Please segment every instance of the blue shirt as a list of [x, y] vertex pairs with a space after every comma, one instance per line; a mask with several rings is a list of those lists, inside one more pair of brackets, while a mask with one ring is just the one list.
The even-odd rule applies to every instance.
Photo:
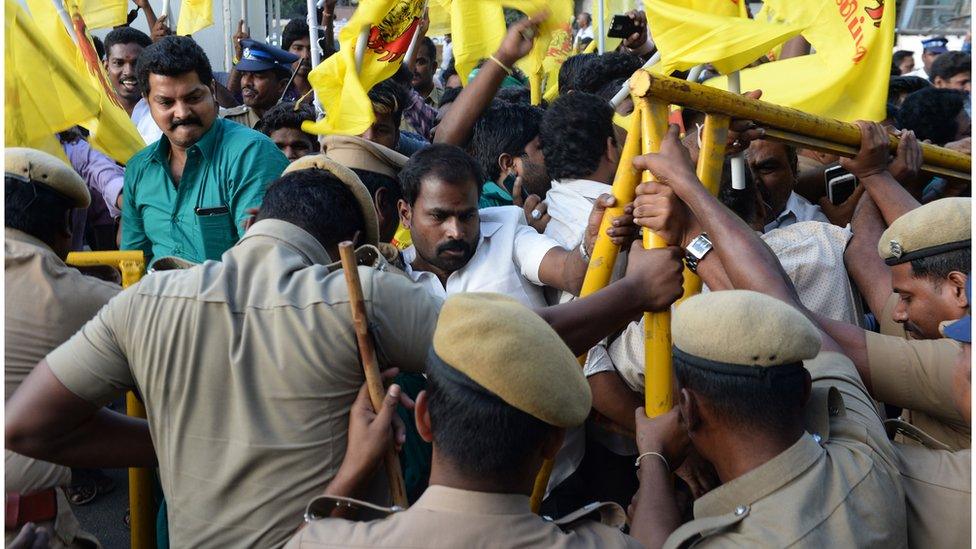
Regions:
[[121, 250], [144, 250], [147, 264], [164, 256], [176, 256], [199, 263], [209, 259], [217, 259], [243, 235], [243, 224], [248, 216], [246, 209], [260, 205], [267, 185], [280, 176], [289, 161], [272, 141], [261, 133], [231, 121], [216, 119], [210, 129], [186, 151], [187, 157], [180, 183], [176, 185], [170, 173], [169, 162], [170, 144], [165, 136], [132, 157], [127, 165], [124, 179]]

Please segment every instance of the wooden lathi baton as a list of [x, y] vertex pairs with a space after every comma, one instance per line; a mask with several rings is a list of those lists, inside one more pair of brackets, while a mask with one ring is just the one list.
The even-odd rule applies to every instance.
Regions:
[[[385, 390], [380, 373], [372, 340], [369, 333], [364, 296], [359, 276], [355, 253], [352, 242], [347, 241], [339, 244], [340, 258], [348, 289], [350, 304], [360, 357], [365, 376], [370, 398], [374, 411], [378, 412], [382, 407], [385, 394]], [[404, 509], [408, 507], [405, 485], [396, 450], [392, 446], [383, 459], [390, 485], [391, 494], [394, 505]]]

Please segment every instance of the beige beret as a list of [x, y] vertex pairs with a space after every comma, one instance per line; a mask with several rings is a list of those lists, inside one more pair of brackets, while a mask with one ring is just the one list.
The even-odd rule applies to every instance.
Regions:
[[330, 135], [325, 137], [326, 156], [351, 169], [359, 169], [378, 173], [395, 178], [409, 159], [405, 156], [384, 146], [359, 137], [352, 136]]
[[376, 213], [372, 197], [369, 191], [356, 174], [347, 167], [340, 164], [322, 154], [303, 156], [292, 162], [283, 171], [282, 176], [291, 172], [307, 169], [321, 169], [327, 171], [344, 183], [352, 192], [360, 207], [366, 226], [366, 235], [367, 241], [362, 243], [377, 246], [379, 238], [379, 231]]
[[881, 236], [878, 245], [879, 254], [888, 265], [895, 265], [930, 256], [958, 249], [967, 248], [971, 246], [971, 199], [964, 197], [953, 197], [934, 201], [912, 210], [896, 219]]
[[48, 153], [39, 150], [27, 148], [5, 148], [5, 174], [20, 178], [25, 178], [36, 183], [44, 185], [65, 196], [72, 201], [72, 206], [76, 208], [85, 208], [90, 205], [91, 199], [86, 183], [76, 171], [62, 160]]
[[512, 298], [497, 294], [479, 293], [461, 293], [450, 296], [442, 307], [433, 337], [433, 351], [441, 360], [508, 404], [551, 425], [568, 428], [581, 425], [589, 414], [592, 399], [590, 389], [576, 358], [558, 335], [541, 317]]
[[820, 331], [799, 310], [778, 299], [752, 291], [730, 290], [697, 295], [687, 300], [675, 309], [672, 318], [672, 342], [676, 350], [700, 359], [725, 364], [759, 367], [779, 366], [813, 358], [819, 353], [821, 346]]

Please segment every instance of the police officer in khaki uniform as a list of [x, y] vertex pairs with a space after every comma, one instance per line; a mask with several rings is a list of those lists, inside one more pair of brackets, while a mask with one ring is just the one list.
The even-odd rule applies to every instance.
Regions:
[[[691, 216], [662, 218], [635, 202], [635, 221], [654, 231], [685, 231], [682, 242], [697, 242], [689, 248], [688, 264], [714, 292], [690, 298], [675, 309], [672, 321], [674, 371], [678, 389], [674, 410], [652, 419], [637, 411], [640, 491], [634, 506], [631, 534], [656, 546], [676, 547], [694, 542], [704, 546], [902, 547], [906, 545], [905, 502], [894, 450], [886, 435], [880, 415], [852, 363], [837, 342], [809, 319], [817, 318], [804, 307], [775, 256], [757, 235], [704, 188], [695, 174], [695, 168], [672, 125], [658, 153], [634, 158], [634, 168], [651, 170], [686, 206]], [[689, 445], [712, 466], [722, 484], [694, 501], [694, 520], [682, 526], [669, 472], [683, 463]], [[661, 183], [645, 183], [638, 187], [638, 195], [652, 194]]]
[[375, 463], [345, 463], [337, 478], [355, 479], [340, 489], [333, 485], [309, 504], [306, 515], [307, 525], [290, 540], [288, 547], [357, 546], [362, 547], [466, 547], [489, 544], [501, 547], [640, 547], [640, 543], [619, 531], [624, 519], [623, 510], [614, 503], [590, 505], [556, 523], [530, 512], [529, 499], [536, 474], [544, 458], [552, 458], [560, 446], [565, 429], [583, 424], [591, 405], [590, 390], [572, 352], [543, 320], [514, 300], [497, 294], [465, 293], [448, 297], [440, 314], [427, 361], [428, 389], [416, 399], [416, 423], [421, 436], [434, 444], [430, 486], [411, 508], [368, 523], [327, 517], [345, 506], [361, 507], [360, 502], [346, 497], [375, 470]]
[[[922, 438], [924, 445], [894, 444], [898, 455], [907, 505], [909, 546], [918, 548], [939, 547], [967, 547], [971, 540], [971, 496], [972, 458], [970, 449], [951, 451], [943, 449], [940, 443]], [[957, 321], [946, 323], [942, 331], [943, 335], [961, 345], [952, 373], [953, 402], [959, 414], [968, 426], [971, 420], [971, 346], [972, 330], [970, 314]], [[967, 298], [971, 299], [971, 279], [966, 284]]]
[[[325, 159], [322, 169], [293, 170], [269, 186], [258, 219], [241, 241], [217, 260], [188, 269], [151, 274], [120, 294], [68, 342], [51, 352], [7, 403], [6, 446], [25, 453], [61, 460], [86, 460], [105, 466], [158, 466], [167, 503], [171, 545], [175, 547], [270, 547], [282, 545], [294, 532], [294, 517], [301, 514], [305, 501], [321, 491], [338, 468], [346, 446], [346, 415], [363, 381], [344, 277], [327, 269], [338, 243], [360, 233], [366, 241], [375, 241], [377, 229], [369, 194], [351, 171]], [[361, 273], [367, 307], [381, 364], [393, 363], [404, 371], [421, 371], [441, 303], [400, 275], [365, 268]], [[146, 404], [148, 423], [99, 410], [101, 406], [124, 389], [138, 391]], [[60, 448], [57, 440], [73, 440], [72, 448]]]
[[266, 111], [278, 103], [287, 88], [292, 72], [292, 65], [299, 57], [274, 46], [250, 39], [244, 39], [240, 41], [243, 48], [242, 58], [234, 67], [235, 72], [230, 78], [240, 75], [240, 87], [243, 104], [229, 109], [221, 109], [220, 116], [254, 129]]
[[[38, 150], [8, 147], [5, 151], [5, 349], [5, 400], [9, 399], [38, 362], [48, 353], [67, 340], [121, 290], [118, 286], [84, 275], [64, 263], [71, 244], [70, 214], [73, 208], [86, 208], [90, 202], [89, 191], [80, 176], [61, 160]], [[98, 542], [91, 535], [81, 531], [61, 487], [70, 485], [71, 473], [69, 468], [26, 457], [7, 450], [5, 454], [5, 483], [7, 518], [5, 537], [8, 545], [24, 523], [31, 522], [41, 525], [54, 523], [54, 535], [51, 540], [54, 547], [79, 546]]]

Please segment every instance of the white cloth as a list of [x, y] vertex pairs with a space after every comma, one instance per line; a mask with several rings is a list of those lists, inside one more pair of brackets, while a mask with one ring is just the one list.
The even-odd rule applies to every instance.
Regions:
[[587, 27], [579, 29], [576, 33], [574, 39], [573, 45], [574, 49], [579, 47], [582, 40], [587, 38], [594, 39], [593, 25], [592, 24]]
[[611, 185], [587, 179], [565, 179], [552, 181], [550, 190], [546, 193], [547, 213], [552, 217], [544, 233], [557, 241], [565, 248], [572, 249], [580, 245], [592, 209], [597, 199], [600, 195], [611, 192]]
[[819, 206], [813, 204], [806, 199], [794, 192], [791, 192], [784, 209], [775, 220], [765, 225], [764, 232], [768, 232], [774, 229], [786, 227], [796, 223], [808, 221], [816, 221], [825, 223], [829, 223], [828, 219], [823, 213]]
[[152, 117], [146, 99], [142, 98], [135, 106], [130, 117], [147, 146], [152, 144], [159, 140], [163, 133]]
[[551, 249], [559, 246], [558, 242], [538, 232], [527, 224], [522, 209], [514, 205], [480, 209], [480, 238], [475, 253], [466, 265], [449, 276], [445, 287], [434, 273], [414, 270], [411, 265], [416, 256], [416, 249], [412, 246], [402, 251], [407, 273], [415, 282], [423, 284], [432, 295], [443, 298], [449, 295], [462, 292], [492, 292], [509, 296], [532, 308], [546, 306], [539, 276], [539, 268], [544, 257]]

